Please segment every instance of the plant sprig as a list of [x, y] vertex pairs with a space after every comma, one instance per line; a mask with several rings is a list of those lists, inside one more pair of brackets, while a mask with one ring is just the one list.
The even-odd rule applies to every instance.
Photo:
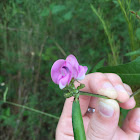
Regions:
[[136, 18], [140, 20], [140, 15], [139, 17], [138, 12], [130, 11], [130, 12], [136, 16]]

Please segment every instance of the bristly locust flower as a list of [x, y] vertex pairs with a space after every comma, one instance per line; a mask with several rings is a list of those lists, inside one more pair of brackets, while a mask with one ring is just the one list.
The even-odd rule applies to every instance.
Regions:
[[77, 80], [81, 80], [85, 78], [85, 74], [86, 74], [88, 68], [85, 66], [79, 65], [79, 64], [75, 56], [71, 54], [72, 55], [70, 55], [65, 59], [67, 60], [61, 59], [57, 60], [53, 65], [51, 69], [51, 77], [54, 83], [58, 84], [60, 88], [61, 89], [62, 89], [69, 85], [72, 80], [72, 79]]

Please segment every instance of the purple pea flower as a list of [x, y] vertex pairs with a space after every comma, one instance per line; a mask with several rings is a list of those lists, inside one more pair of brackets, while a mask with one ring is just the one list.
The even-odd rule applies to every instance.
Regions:
[[58, 84], [61, 90], [62, 89], [67, 85], [69, 85], [70, 82], [72, 78], [79, 80], [80, 80], [84, 79], [85, 75], [85, 72], [86, 74], [88, 68], [85, 66], [83, 66], [79, 65], [79, 64], [75, 56], [74, 55], [70, 55], [65, 59], [67, 60], [60, 59], [56, 61], [53, 65], [51, 69], [51, 77], [54, 83]]

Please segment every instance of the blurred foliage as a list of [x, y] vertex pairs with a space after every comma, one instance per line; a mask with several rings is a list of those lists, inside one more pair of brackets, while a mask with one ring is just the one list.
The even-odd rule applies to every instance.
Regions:
[[[3, 93], [6, 87], [9, 88], [7, 100], [15, 103], [26, 105], [33, 108], [59, 116], [60, 116], [64, 102], [63, 92], [59, 90], [58, 86], [51, 81], [50, 72], [51, 67], [55, 60], [66, 57], [69, 54], [74, 54], [80, 62], [80, 64], [87, 65], [89, 69], [88, 72], [95, 72], [100, 67], [104, 65], [114, 65], [130, 61], [140, 55], [139, 53], [134, 53], [128, 55], [124, 55], [128, 53], [138, 51], [140, 44], [140, 20], [133, 14], [129, 11], [136, 11], [140, 17], [139, 6], [140, 8], [140, 0], [135, 1], [125, 0], [100, 0], [74, 1], [75, 0], [67, 1], [54, 0], [53, 2], [49, 0], [5, 0], [0, 2], [0, 74], [0, 99], [3, 100]], [[57, 120], [13, 106], [0, 102], [0, 139], [15, 140], [35, 140], [54, 139], [56, 124], [57, 126]], [[98, 14], [101, 18], [103, 23], [99, 18], [91, 9], [90, 4], [93, 4]], [[118, 58], [116, 63], [112, 54], [116, 54]], [[112, 44], [113, 49], [110, 48]], [[120, 7], [120, 1], [122, 5]], [[109, 35], [106, 33], [106, 29]]]

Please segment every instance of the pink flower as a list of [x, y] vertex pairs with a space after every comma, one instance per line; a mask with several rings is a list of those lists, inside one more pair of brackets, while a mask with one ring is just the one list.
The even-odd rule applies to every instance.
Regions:
[[72, 65], [73, 69], [73, 75], [72, 75], [75, 79], [80, 80], [84, 79], [85, 77], [85, 73], [86, 73], [88, 68], [86, 67], [88, 66], [83, 66], [79, 65], [79, 64], [75, 56], [71, 54], [72, 55], [69, 55], [66, 59], [66, 61], [70, 63]]
[[85, 72], [86, 74], [88, 68], [85, 66], [78, 65], [80, 64], [78, 62], [74, 55], [70, 55], [65, 59], [67, 60], [60, 59], [56, 61], [53, 65], [51, 69], [51, 77], [54, 83], [58, 84], [61, 90], [62, 89], [67, 85], [69, 85], [70, 82], [72, 78], [77, 79], [79, 80], [84, 79], [85, 76]]

